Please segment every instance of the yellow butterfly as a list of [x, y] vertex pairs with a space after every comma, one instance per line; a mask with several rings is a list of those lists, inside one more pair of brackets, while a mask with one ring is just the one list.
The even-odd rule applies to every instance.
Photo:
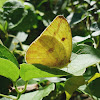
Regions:
[[51, 23], [42, 33], [35, 41], [31, 44], [26, 53], [26, 62], [30, 64], [40, 64], [45, 65], [51, 67], [60, 68], [65, 66], [69, 63], [72, 50], [72, 39], [71, 30], [69, 25], [67, 21], [63, 16], [60, 15], [56, 17]]

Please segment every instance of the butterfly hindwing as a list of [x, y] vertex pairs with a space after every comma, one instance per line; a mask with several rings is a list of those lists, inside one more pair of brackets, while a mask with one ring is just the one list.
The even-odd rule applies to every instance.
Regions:
[[51, 67], [62, 67], [66, 65], [69, 61], [71, 54], [72, 46], [72, 42], [71, 31], [66, 19], [62, 16], [57, 16], [51, 23], [42, 33], [30, 46], [26, 53], [26, 62], [32, 64], [41, 64]]

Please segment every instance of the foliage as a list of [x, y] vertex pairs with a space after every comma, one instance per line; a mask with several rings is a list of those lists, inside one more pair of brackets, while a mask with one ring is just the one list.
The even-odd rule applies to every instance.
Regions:
[[[78, 91], [78, 93], [83, 94], [81, 93], [88, 94], [92, 98], [96, 100], [100, 100], [100, 86], [99, 88], [100, 80], [100, 64], [99, 66], [100, 60], [100, 28], [99, 30], [100, 22], [100, 1], [98, 0], [72, 0], [30, 0], [0, 0], [0, 76], [0, 96], [2, 96], [1, 100], [11, 100], [9, 99], [18, 100], [28, 100], [26, 99], [33, 100], [67, 100], [71, 99], [75, 91]], [[73, 40], [73, 48], [72, 52], [71, 61], [66, 68], [61, 69], [49, 68], [47, 67], [49, 66], [37, 65], [36, 64], [32, 65], [26, 64], [24, 59], [25, 53], [30, 43], [34, 41], [50, 23], [56, 15], [64, 15], [68, 21], [71, 27]], [[81, 95], [80, 99], [82, 99]]]

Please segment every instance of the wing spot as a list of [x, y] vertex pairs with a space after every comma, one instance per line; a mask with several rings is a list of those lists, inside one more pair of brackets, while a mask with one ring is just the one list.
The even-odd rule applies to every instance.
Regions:
[[63, 41], [67, 38], [62, 38], [61, 41]]
[[51, 48], [47, 51], [51, 53], [54, 51], [54, 48]]
[[56, 32], [54, 32], [54, 35], [56, 35]]

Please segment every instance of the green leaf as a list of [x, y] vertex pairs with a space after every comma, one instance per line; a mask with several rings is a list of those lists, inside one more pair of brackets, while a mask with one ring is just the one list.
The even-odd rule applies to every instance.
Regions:
[[82, 17], [84, 14], [84, 13], [81, 9], [81, 13], [70, 13], [70, 14], [67, 18], [69, 21], [70, 19], [70, 24], [73, 25], [77, 24], [84, 20], [86, 17], [82, 18]]
[[12, 100], [10, 98], [2, 97], [4, 98], [0, 98], [0, 100]]
[[6, 97], [0, 98], [0, 100], [16, 100], [16, 97], [12, 95], [9, 95], [9, 98]]
[[83, 0], [90, 4], [92, 2], [89, 0]]
[[72, 41], [73, 39], [73, 43], [78, 43], [79, 44], [89, 42], [93, 43], [93, 41], [90, 37], [90, 35], [85, 37], [79, 36], [78, 36], [73, 37]]
[[[23, 15], [22, 15], [24, 12], [24, 7], [23, 3], [19, 2], [21, 1], [15, 0], [8, 0], [8, 1], [4, 3], [3, 7], [4, 11], [3, 10], [4, 18], [4, 19], [8, 21], [9, 22], [11, 22], [11, 24], [15, 24], [16, 23], [20, 20]], [[16, 15], [16, 13], [17, 13], [17, 14]], [[18, 15], [20, 16], [17, 16]]]
[[4, 20], [2, 16], [3, 16], [3, 11], [0, 11], [0, 30], [5, 33], [5, 32], [7, 29], [7, 22], [5, 21]]
[[92, 35], [93, 37], [98, 36], [100, 35], [100, 30], [93, 32]]
[[7, 0], [9, 1], [5, 2], [4, 7], [3, 6], [4, 10], [3, 14], [4, 12], [3, 17], [6, 21], [7, 20], [9, 28], [8, 26], [8, 29], [13, 30], [21, 31], [25, 31], [33, 27], [33, 25], [37, 23], [34, 7], [33, 5], [27, 2], [23, 3], [17, 0]]
[[100, 78], [98, 78], [94, 80], [88, 84], [85, 90], [85, 92], [99, 99], [96, 100], [99, 100], [100, 98]]
[[4, 46], [0, 44], [0, 58], [4, 58], [9, 60], [13, 62], [15, 65], [16, 63], [17, 68], [19, 66], [17, 61], [15, 57], [9, 50], [9, 49]]
[[[100, 50], [93, 48], [92, 46], [86, 45], [85, 44], [79, 44], [79, 45], [77, 45], [75, 44], [73, 45], [73, 51], [75, 53], [78, 52], [79, 55], [81, 52], [82, 54], [91, 54], [92, 55], [98, 56], [100, 58], [99, 52], [100, 53]], [[80, 50], [80, 51], [79, 51]], [[79, 52], [78, 51], [79, 51]]]
[[9, 25], [9, 28], [13, 26], [20, 21], [23, 16], [24, 10], [24, 6], [20, 1], [16, 0], [8, 0], [8, 1], [4, 3], [3, 8], [4, 9], [3, 14], [3, 19], [7, 21]]
[[99, 36], [100, 34], [100, 30], [96, 30], [98, 31], [93, 32], [90, 37], [90, 35], [84, 37], [80, 36], [74, 36], [73, 39], [73, 43], [79, 43], [77, 44], [81, 43], [79, 44], [89, 42], [93, 43], [93, 39], [92, 41], [91, 36], [94, 37]]
[[0, 8], [2, 11], [3, 7], [2, 9], [4, 3], [8, 0], [0, 0]]
[[40, 90], [38, 90], [34, 92], [27, 93], [22, 95], [21, 96], [19, 100], [42, 100], [43, 98], [44, 97], [49, 95], [49, 93], [55, 89], [55, 86], [53, 82], [52, 84], [51, 84]]
[[4, 33], [4, 29], [2, 25], [0, 23], [0, 28]]
[[66, 99], [67, 98], [66, 100], [69, 100], [71, 96], [76, 89], [78, 89], [78, 87], [84, 84], [85, 84], [85, 78], [84, 80], [83, 76], [74, 76], [72, 77], [66, 81], [65, 86]]
[[85, 71], [86, 68], [96, 64], [100, 62], [100, 51], [98, 49], [94, 49], [93, 47], [86, 45], [75, 45], [77, 46], [73, 47], [73, 52], [78, 52], [79, 50], [79, 53], [83, 52], [82, 53], [84, 54], [79, 54], [80, 55], [75, 54], [77, 55], [72, 54], [71, 61], [68, 65], [68, 69], [67, 72], [75, 75], [82, 75]]
[[[3, 10], [3, 4], [7, 1], [9, 0], [0, 0], [0, 9]], [[23, 2], [23, 0], [18, 0], [21, 1]]]
[[[23, 80], [21, 79], [23, 78], [21, 78], [17, 80], [16, 84], [17, 88], [19, 86], [24, 86], [26, 82]], [[28, 81], [28, 85], [33, 84], [37, 84], [35, 83], [39, 84], [38, 83], [36, 80], [32, 79]]]
[[16, 81], [18, 79], [19, 75], [19, 69], [18, 68], [15, 64], [8, 60], [1, 58], [0, 59], [0, 75], [1, 75], [10, 79], [13, 81]]
[[55, 82], [55, 87], [56, 87], [54, 91], [50, 93], [47, 97], [43, 98], [43, 100], [65, 100], [65, 96], [64, 92], [65, 92], [64, 88], [65, 84], [64, 82], [57, 82], [56, 84]]
[[83, 75], [85, 79], [86, 81], [87, 79], [87, 81], [91, 79], [95, 74], [96, 72], [97, 74], [98, 70], [96, 67], [92, 66], [90, 67], [88, 67]]
[[76, 57], [74, 57], [75, 59], [74, 58], [68, 66], [68, 71], [66, 72], [68, 72], [75, 75], [82, 75], [85, 71], [86, 68], [91, 66], [99, 62], [100, 62], [100, 58], [97, 57], [99, 56], [88, 54], [83, 54], [79, 55], [76, 55]]
[[[33, 24], [34, 26], [37, 22], [36, 16], [34, 12], [34, 6], [27, 2], [27, 4], [25, 1], [24, 6], [25, 7], [24, 10], [23, 17], [22, 18], [19, 22], [9, 28], [15, 30], [25, 31], [33, 27]], [[22, 28], [22, 26], [23, 26], [23, 27]]]
[[25, 81], [29, 80], [33, 78], [49, 77], [57, 77], [71, 75], [69, 74], [68, 73], [58, 69], [52, 68], [47, 67], [42, 65], [36, 64], [37, 65], [25, 64], [21, 64], [20, 67], [20, 74], [21, 78]]

